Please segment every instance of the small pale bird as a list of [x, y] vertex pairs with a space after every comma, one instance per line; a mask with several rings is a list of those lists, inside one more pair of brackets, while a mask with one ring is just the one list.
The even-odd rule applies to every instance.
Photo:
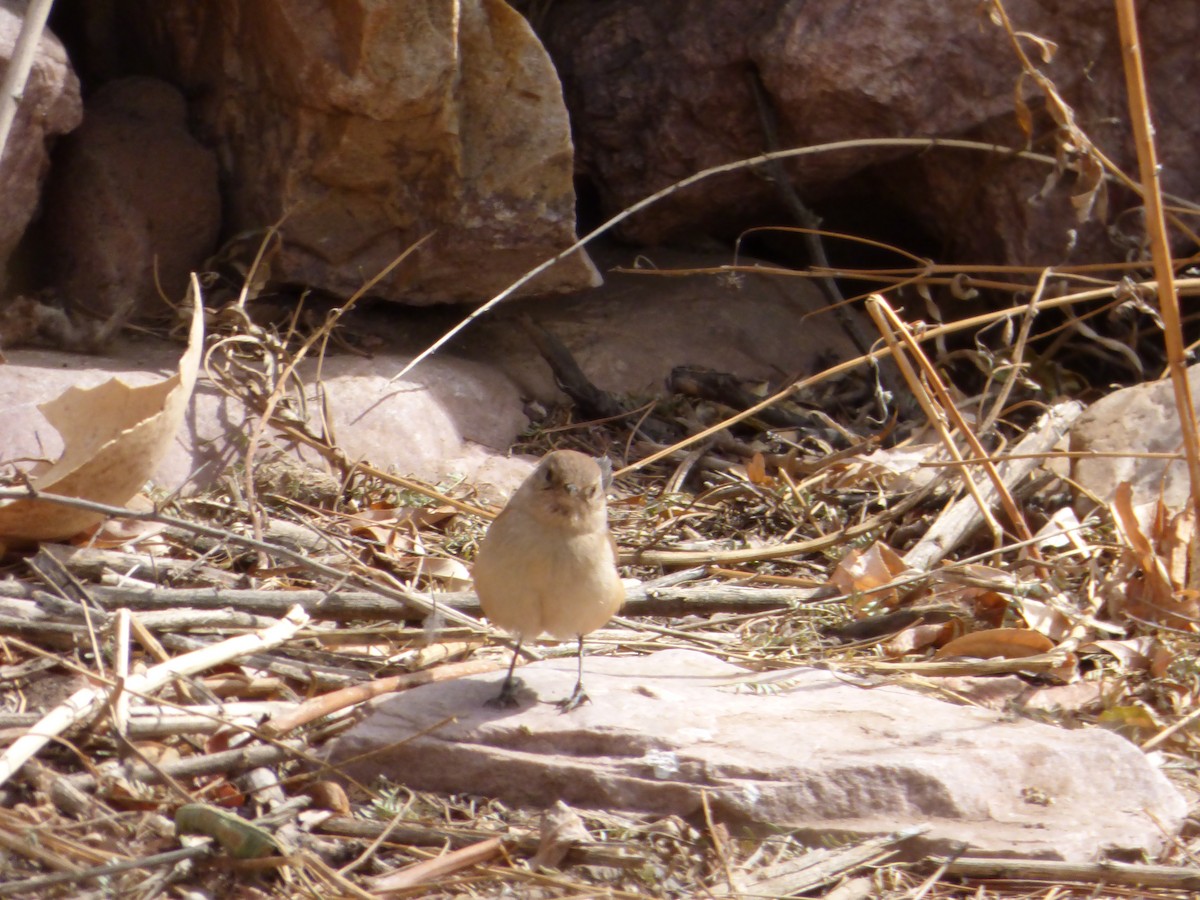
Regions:
[[558, 705], [566, 712], [589, 700], [583, 688], [583, 636], [603, 626], [620, 609], [626, 595], [616, 567], [616, 546], [609, 531], [605, 493], [608, 477], [592, 457], [568, 449], [548, 453], [523, 483], [491, 525], [480, 548], [472, 574], [483, 611], [492, 623], [515, 634], [518, 643], [499, 695], [489, 704], [510, 707], [518, 704], [513, 672], [522, 641], [547, 633], [558, 640], [578, 639], [578, 680], [572, 695]]

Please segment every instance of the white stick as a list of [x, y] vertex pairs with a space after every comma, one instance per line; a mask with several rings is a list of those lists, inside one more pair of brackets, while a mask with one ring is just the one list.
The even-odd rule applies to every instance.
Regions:
[[[208, 647], [187, 653], [155, 666], [143, 673], [131, 675], [125, 682], [124, 690], [137, 694], [151, 693], [179, 675], [192, 675], [242, 656], [274, 647], [289, 639], [309, 621], [309, 616], [297, 605], [291, 609], [283, 619], [257, 633], [241, 635]], [[16, 740], [0, 758], [0, 785], [2, 785], [51, 740], [73, 724], [85, 718], [103, 702], [111, 690], [108, 685], [81, 689], [45, 716], [26, 734]]]
[[27, 79], [36, 53], [36, 49], [49, 15], [53, 0], [30, 0], [13, 54], [0, 86], [0, 161], [3, 155], [15, 116], [18, 103], [22, 98]]

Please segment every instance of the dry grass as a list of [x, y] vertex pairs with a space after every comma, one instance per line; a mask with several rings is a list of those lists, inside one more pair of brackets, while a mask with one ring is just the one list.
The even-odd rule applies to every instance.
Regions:
[[[558, 869], [531, 870], [526, 863], [538, 846], [538, 816], [486, 798], [421, 795], [387, 782], [351, 787], [348, 799], [310, 773], [312, 755], [368, 694], [502, 666], [506, 651], [475, 623], [464, 577], [488, 519], [468, 486], [419, 485], [362, 467], [332, 467], [332, 479], [264, 459], [205, 496], [180, 500], [144, 518], [168, 525], [153, 534], [100, 534], [92, 550], [52, 551], [10, 560], [8, 588], [32, 612], [20, 629], [6, 619], [5, 666], [13, 707], [6, 723], [10, 740], [31, 731], [42, 711], [92, 679], [98, 704], [5, 785], [4, 894], [33, 896], [152, 895], [192, 883], [219, 895], [358, 896], [373, 876], [458, 851], [436, 869], [416, 869], [399, 896], [495, 895], [507, 889], [521, 896], [691, 896], [773, 876], [766, 894], [809, 884], [819, 893], [846, 876], [868, 879], [873, 896], [1010, 896], [1048, 896], [1045, 873], [966, 879], [938, 862], [889, 863], [886, 847], [804, 848], [784, 832], [767, 838], [730, 834], [720, 823], [583, 811], [589, 842], [574, 846]], [[839, 428], [765, 428], [755, 420], [696, 397], [666, 397], [656, 413], [671, 424], [720, 421], [703, 453], [679, 446], [653, 456], [628, 422], [573, 422], [569, 408], [553, 409], [515, 448], [535, 455], [556, 447], [629, 454], [613, 495], [612, 518], [630, 575], [663, 585], [653, 596], [639, 596], [594, 652], [630, 653], [687, 645], [760, 670], [812, 663], [873, 672], [954, 700], [965, 687], [943, 688], [945, 675], [1022, 673], [1035, 684], [1074, 679], [1105, 685], [1102, 692], [1051, 717], [1064, 724], [1114, 728], [1165, 756], [1171, 776], [1191, 795], [1198, 749], [1190, 727], [1200, 685], [1196, 638], [1188, 611], [1173, 606], [1167, 615], [1127, 589], [1144, 563], [1105, 507], [1074, 526], [1061, 516], [1071, 493], [1041, 468], [1006, 486], [1009, 509], [960, 527], [951, 557], [934, 569], [904, 566], [953, 502], [966, 495], [957, 473], [1006, 456], [1048, 407], [1052, 393], [1029, 374], [1033, 367], [977, 331], [976, 348], [925, 355], [911, 343], [915, 387], [931, 415], [949, 401], [991, 427], [964, 443], [965, 418], [939, 436], [918, 417], [896, 425], [879, 453], [882, 427], [864, 413], [875, 382], [848, 367], [807, 380]], [[248, 663], [184, 678], [152, 699], [165, 707], [160, 728], [147, 727], [137, 691], [124, 718], [116, 713], [114, 669], [124, 646], [130, 672], [141, 662], [177, 662], [189, 648], [259, 631], [292, 601], [317, 609], [308, 586], [346, 596], [342, 613], [313, 619]], [[282, 808], [259, 845], [263, 859], [230, 862], [246, 835], [212, 857], [154, 862], [179, 847], [170, 819], [196, 801], [254, 814]], [[240, 365], [212, 365], [212, 372], [288, 371], [289, 341], [237, 341]], [[185, 766], [240, 743], [277, 754], [254, 763], [263, 783], [256, 789], [236, 765], [197, 775]], [[989, 661], [934, 658], [951, 641], [996, 627], [1008, 628]], [[430, 634], [416, 592], [439, 592], [463, 617]], [[289, 391], [239, 374], [223, 383], [248, 401]], [[152, 566], [158, 583], [137, 596], [112, 587], [116, 572], [144, 579]], [[1091, 272], [1093, 303], [1103, 306], [1128, 288]], [[1019, 309], [1032, 348], [1046, 343], [1036, 303]], [[131, 646], [117, 642], [117, 602], [136, 611]], [[1186, 864], [1197, 836], [1190, 830], [1162, 862]], [[215, 607], [236, 605], [245, 618], [205, 613], [197, 598], [216, 592]], [[898, 473], [888, 466], [908, 454], [935, 464]], [[1056, 896], [1093, 895], [1094, 884], [1062, 882]], [[1140, 887], [1122, 896], [1185, 896], [1179, 889]], [[133, 868], [92, 878], [86, 872], [128, 858]], [[1077, 333], [1055, 350], [1065, 360], [1087, 340]], [[1066, 541], [1044, 538], [1051, 521], [1073, 529]], [[1023, 649], [1031, 634], [1043, 641], [1034, 657]], [[888, 320], [903, 344], [906, 330], [898, 317]], [[58, 886], [35, 881], [62, 872]], [[823, 878], [803, 881], [817, 862]]]

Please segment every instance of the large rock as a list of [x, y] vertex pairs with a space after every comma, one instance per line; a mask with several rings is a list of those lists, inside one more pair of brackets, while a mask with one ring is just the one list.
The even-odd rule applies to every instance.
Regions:
[[[1187, 803], [1136, 747], [1107, 731], [1061, 729], [945, 702], [896, 686], [859, 687], [829, 671], [802, 668], [764, 678], [694, 651], [675, 650], [644, 657], [588, 658], [584, 678], [592, 703], [565, 715], [552, 704], [571, 692], [575, 677], [574, 659], [550, 660], [523, 667], [519, 673], [532, 694], [518, 710], [499, 710], [483, 705], [498, 689], [501, 673], [430, 685], [372, 703], [366, 716], [335, 742], [330, 755], [351, 776], [367, 782], [380, 775], [413, 789], [485, 795], [524, 805], [548, 807], [558, 800], [580, 806], [683, 815], [698, 814], [704, 793], [714, 814], [729, 821], [797, 832], [817, 843], [841, 837], [888, 834], [907, 826], [928, 825], [924, 846], [944, 852], [962, 840], [971, 855], [1004, 855], [1084, 861], [1131, 853], [1157, 854], [1182, 824]], [[770, 682], [775, 691], [751, 690], [746, 680]]]
[[[559, 0], [548, 11], [542, 33], [561, 73], [575, 131], [579, 166], [593, 181], [609, 214], [703, 168], [757, 155], [766, 147], [749, 75], [756, 70], [779, 119], [778, 140], [785, 148], [871, 137], [969, 137], [1023, 147], [1025, 138], [1016, 125], [1013, 96], [1021, 70], [1007, 36], [974, 0], [895, 2], [868, 0], [850, 5], [793, 0], [664, 0], [651, 4], [630, 0]], [[876, 230], [882, 206], [921, 223], [940, 245], [971, 261], [1048, 264], [1114, 254], [1102, 224], [1078, 224], [1069, 197], [1079, 189], [1069, 176], [1043, 200], [1036, 200], [1050, 167], [976, 152], [862, 148], [806, 157], [788, 167], [802, 195], [837, 219], [839, 205], [856, 204]], [[1004, 5], [1016, 28], [1043, 36], [1059, 44], [1053, 63], [1045, 63], [1031, 41], [1024, 47], [1078, 113], [1078, 121], [1125, 171], [1135, 170], [1113, 7], [1104, 0], [1065, 3], [1013, 0]], [[1139, 9], [1157, 134], [1165, 189], [1194, 199], [1200, 191], [1200, 124], [1179, 99], [1178, 86], [1200, 82], [1200, 59], [1194, 51], [1200, 8], [1189, 0], [1167, 0]], [[747, 225], [787, 219], [776, 187], [756, 173], [717, 178], [670, 197], [623, 226], [629, 238], [652, 243], [690, 232], [733, 233]], [[1020, 89], [1035, 113], [1036, 149], [1052, 154], [1052, 128], [1031, 78]], [[1114, 196], [1114, 212], [1138, 201]]]
[[[235, 231], [279, 224], [286, 243], [273, 264], [274, 277], [349, 295], [422, 237], [433, 235], [421, 250], [373, 289], [376, 295], [418, 303], [485, 299], [573, 241], [575, 220], [571, 137], [558, 79], [546, 54], [525, 21], [501, 0], [431, 4], [422, 0], [349, 0], [328, 4], [291, 0], [189, 2], [143, 2], [144, 27], [153, 36], [162, 71], [197, 96], [196, 109], [226, 169], [230, 224]], [[597, 275], [582, 252], [561, 263], [531, 285], [529, 292], [563, 291], [595, 284]]]
[[[530, 340], [518, 322], [527, 313], [566, 345], [592, 383], [609, 392], [645, 397], [662, 395], [667, 378], [676, 366], [691, 365], [734, 374], [746, 379], [769, 379], [776, 383], [797, 373], [812, 373], [858, 354], [852, 342], [829, 311], [821, 292], [807, 280], [744, 271], [737, 274], [713, 271], [736, 261], [730, 253], [705, 253], [662, 248], [636, 250], [603, 243], [592, 250], [605, 272], [604, 286], [547, 304], [537, 301], [502, 306], [467, 330], [454, 349], [493, 364], [519, 385], [524, 395], [548, 404], [563, 400], [546, 361], [530, 352]], [[740, 261], [750, 268], [760, 261], [743, 257]]]
[[102, 317], [139, 310], [143, 312], [167, 310], [161, 296], [171, 303], [182, 301], [190, 273], [199, 270], [214, 250], [222, 222], [216, 157], [188, 134], [186, 101], [177, 88], [156, 79], [137, 77], [109, 82], [89, 98], [82, 127], [67, 138], [57, 152], [44, 203], [46, 251], [52, 260], [52, 282], [73, 306], [94, 310]]
[[[0, 290], [4, 287], [9, 259], [37, 208], [41, 186], [49, 166], [48, 141], [77, 127], [83, 117], [79, 83], [71, 68], [61, 43], [48, 31], [43, 33], [35, 57], [0, 164]], [[24, 4], [3, 0], [0, 4], [0, 70], [10, 62], [21, 27]]]

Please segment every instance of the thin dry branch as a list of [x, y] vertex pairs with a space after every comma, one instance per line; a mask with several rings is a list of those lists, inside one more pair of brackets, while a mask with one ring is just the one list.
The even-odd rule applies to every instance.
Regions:
[[[1029, 540], [1031, 534], [1020, 510], [995, 466], [987, 455], [979, 438], [957, 408], [938, 372], [914, 340], [912, 333], [881, 296], [873, 301], [868, 301], [868, 308], [874, 317], [878, 312], [898, 334], [922, 370], [923, 379], [921, 383], [929, 385], [940, 409], [949, 419], [976, 456], [986, 458], [982, 466], [1002, 507], [1008, 518], [1018, 539]], [[977, 503], [983, 502], [971, 479], [965, 479]], [[989, 506], [985, 503], [981, 511], [984, 519], [994, 526]], [[948, 448], [960, 463], [962, 456], [951, 439]], [[1036, 546], [1030, 548], [1030, 554], [1036, 559], [1039, 555]]]
[[207, 846], [194, 846], [152, 855], [98, 866], [85, 870], [59, 873], [0, 884], [0, 897], [25, 894], [33, 896], [47, 888], [65, 884], [81, 885], [124, 872], [136, 870], [149, 870], [157, 867], [174, 866], [184, 861], [200, 859], [209, 855], [213, 851]]
[[[142, 585], [135, 589], [94, 586], [90, 591], [102, 602], [125, 605], [155, 626], [179, 624], [178, 630], [210, 627], [216, 612], [225, 617], [221, 624], [227, 628], [253, 627], [257, 619], [246, 619], [246, 615], [278, 617], [294, 604], [315, 618], [340, 621], [377, 622], [423, 621], [423, 610], [365, 592], [341, 591], [307, 591], [235, 590], [223, 588], [156, 588]], [[760, 588], [721, 584], [691, 587], [652, 584], [628, 586], [625, 614], [636, 616], [694, 615], [774, 609], [812, 600], [820, 591], [809, 588]], [[86, 635], [85, 625], [77, 623], [82, 613], [77, 609], [63, 609], [55, 615], [71, 615], [71, 623], [37, 618], [29, 622], [26, 617], [46, 614], [29, 605], [18, 615], [0, 616], [0, 634]], [[845, 531], [814, 544], [786, 544], [735, 552], [753, 560], [797, 553], [796, 547], [807, 546], [812, 553], [845, 539]], [[476, 614], [482, 611], [476, 594], [464, 591], [437, 594], [440, 609]], [[17, 603], [36, 593], [19, 581], [1, 581], [0, 596]], [[709, 559], [721, 553], [693, 554], [681, 552], [677, 556], [702, 556]], [[664, 551], [666, 561], [675, 564], [679, 559]], [[878, 527], [877, 520], [872, 520], [871, 528]]]
[[[682, 449], [703, 441], [724, 430], [756, 415], [764, 409], [832, 378], [854, 370], [865, 363], [881, 360], [891, 355], [891, 349], [881, 348], [866, 356], [839, 363], [809, 377], [795, 382], [769, 396], [756, 405], [726, 418], [673, 444], [624, 467], [614, 473], [615, 479], [648, 466]], [[921, 343], [934, 341], [951, 334], [977, 329], [996, 322], [1024, 315], [1026, 311], [1024, 306], [985, 313], [927, 329], [914, 338]], [[1071, 306], [1077, 303], [1112, 298], [1122, 290], [1117, 284], [1108, 287], [1086, 291], [1044, 300], [1038, 309], [1045, 310]], [[1181, 294], [1193, 295], [1200, 294], [1200, 278], [1176, 279], [1176, 289]], [[1151, 280], [1137, 283], [1136, 289], [1157, 291], [1159, 282]]]
[[145, 784], [158, 784], [168, 777], [180, 779], [218, 774], [229, 775], [257, 767], [277, 764], [303, 755], [309, 749], [306, 741], [296, 739], [243, 747], [232, 750], [196, 755], [173, 762], [165, 762], [153, 767], [137, 762], [126, 762], [112, 769], [106, 769], [101, 773], [89, 771], [67, 776], [66, 780], [79, 790], [93, 790], [105, 777]]
[[949, 874], [960, 877], [979, 879], [996, 879], [1045, 882], [1061, 885], [1071, 883], [1119, 885], [1137, 888], [1166, 888], [1176, 890], [1200, 891], [1200, 871], [1193, 867], [1133, 864], [1110, 861], [1085, 864], [1043, 860], [1021, 859], [959, 858], [948, 863], [946, 869]]
[[533, 268], [473, 312], [414, 358], [392, 378], [392, 382], [402, 378], [472, 323], [540, 274], [630, 217], [674, 193], [714, 176], [750, 168], [762, 167], [780, 160], [849, 150], [885, 147], [902, 147], [930, 151], [942, 149], [992, 153], [1009, 158], [1020, 158], [1054, 166], [1059, 163], [1053, 157], [985, 142], [939, 138], [883, 138], [848, 140], [771, 152], [702, 170], [663, 189], [626, 208], [553, 257]]
[[30, 732], [13, 743], [0, 758], [0, 785], [6, 782], [26, 761], [37, 753], [51, 740], [73, 724], [91, 715], [115, 688], [143, 694], [153, 692], [178, 676], [193, 674], [253, 652], [275, 646], [289, 639], [308, 622], [308, 615], [296, 607], [285, 619], [258, 633], [238, 636], [215, 645], [197, 650], [153, 667], [144, 673], [132, 675], [119, 685], [82, 688], [45, 716]]
[[[1173, 386], [1191, 485], [1191, 497], [1194, 515], [1200, 520], [1200, 438], [1188, 374], [1181, 319], [1162, 201], [1160, 175], [1148, 102], [1135, 9], [1133, 0], [1117, 0], [1117, 13], [1127, 85], [1131, 121], [1138, 158], [1147, 232], [1149, 236], [1168, 361], [1168, 370]], [[1200, 586], [1200, 572], [1193, 570], [1188, 587]]]
[[[990, 507], [997, 498], [996, 488], [992, 486], [982, 491], [980, 498], [964, 498], [943, 511], [921, 539], [903, 557], [905, 564], [921, 571], [927, 571], [960, 544], [982, 519], [979, 507], [979, 501]], [[995, 471], [1006, 490], [1010, 490], [1039, 466], [1044, 458], [1040, 454], [1057, 444], [1084, 410], [1084, 405], [1073, 400], [1057, 405], [1045, 413], [1027, 433]], [[959, 464], [969, 464], [975, 460], [960, 460]], [[1018, 453], [1020, 458], [1011, 458]]]
[[308, 569], [334, 579], [335, 583], [348, 582], [376, 593], [395, 602], [411, 604], [429, 615], [436, 614], [478, 633], [488, 633], [492, 631], [474, 618], [440, 604], [433, 599], [417, 592], [401, 590], [381, 584], [357, 573], [343, 571], [314, 560], [308, 555], [285, 546], [249, 538], [230, 531], [167, 515], [158, 511], [136, 511], [76, 498], [38, 492], [27, 489], [0, 489], [0, 500], [13, 499], [37, 499], [44, 502], [55, 503], [98, 511], [113, 517], [165, 523], [198, 534], [263, 551], [291, 560]]

